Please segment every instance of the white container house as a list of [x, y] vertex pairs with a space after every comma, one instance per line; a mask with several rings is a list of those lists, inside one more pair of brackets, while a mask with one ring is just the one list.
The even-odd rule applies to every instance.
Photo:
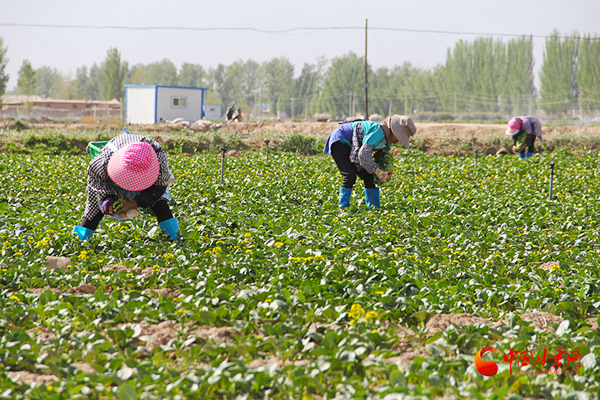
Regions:
[[165, 123], [180, 118], [191, 123], [204, 118], [204, 93], [206, 88], [153, 85], [135, 85], [127, 84], [125, 87], [125, 97], [126, 103], [125, 110], [127, 123], [134, 124], [150, 124]]
[[223, 116], [222, 109], [222, 105], [220, 104], [205, 104], [204, 108], [205, 112], [205, 119], [212, 120], [218, 120], [222, 118]]

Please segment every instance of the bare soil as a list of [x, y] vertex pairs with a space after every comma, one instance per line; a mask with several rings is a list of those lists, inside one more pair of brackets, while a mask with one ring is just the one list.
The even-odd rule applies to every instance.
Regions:
[[[272, 120], [273, 121], [217, 123], [206, 121], [198, 121], [190, 126], [178, 124], [133, 125], [128, 128], [133, 132], [143, 132], [163, 144], [168, 145], [181, 140], [188, 141], [188, 147], [202, 149], [206, 147], [194, 139], [189, 138], [189, 131], [196, 132], [218, 131], [222, 133], [239, 135], [242, 146], [238, 150], [264, 148], [264, 139], [274, 139], [274, 143], [283, 136], [294, 133], [312, 136], [323, 141], [340, 124], [336, 122], [300, 122]], [[479, 154], [496, 154], [505, 150], [510, 154], [509, 144], [510, 140], [504, 133], [506, 125], [498, 124], [455, 123], [416, 123], [417, 133], [413, 138], [413, 146], [429, 154], [450, 155], [472, 155], [473, 138]], [[600, 149], [600, 126], [543, 126], [543, 142], [536, 141], [536, 149], [550, 151], [558, 147], [566, 147], [572, 150], [585, 149], [589, 150]], [[111, 131], [120, 132], [121, 126], [115, 125], [36, 123], [32, 123], [28, 131], [40, 129], [50, 130], [55, 129], [62, 132], [77, 131], [94, 132]], [[0, 129], [11, 129], [10, 121], [0, 121]], [[177, 133], [188, 132], [188, 138], [184, 139]]]

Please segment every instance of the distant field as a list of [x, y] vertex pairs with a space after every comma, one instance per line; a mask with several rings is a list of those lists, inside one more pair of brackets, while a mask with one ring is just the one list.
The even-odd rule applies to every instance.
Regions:
[[[338, 126], [338, 122], [292, 122], [266, 121], [258, 123], [209, 123], [201, 129], [197, 127], [190, 129], [183, 124], [167, 125], [129, 126], [130, 131], [141, 133], [154, 138], [164, 145], [173, 153], [194, 153], [207, 150], [218, 151], [225, 144], [231, 149], [241, 150], [252, 149], [265, 150], [265, 140], [269, 140], [272, 149], [276, 149], [278, 143], [295, 134], [315, 139], [315, 145], [320, 145], [325, 142], [328, 134]], [[6, 120], [0, 123], [0, 151], [6, 152], [25, 151], [44, 151], [44, 145], [54, 151], [56, 147], [63, 151], [69, 151], [83, 153], [87, 142], [97, 140], [108, 140], [121, 132], [122, 125], [99, 126], [90, 124], [33, 124], [27, 129], [17, 131], [14, 122]], [[417, 123], [418, 132], [412, 139], [412, 147], [429, 154], [446, 155], [473, 155], [473, 138], [478, 155], [494, 154], [503, 148], [510, 150], [511, 140], [504, 134], [505, 126], [501, 124], [459, 124]], [[553, 125], [543, 127], [543, 140], [536, 143], [537, 152], [548, 153], [560, 148], [576, 152], [582, 152], [600, 149], [600, 126], [583, 126]], [[63, 142], [57, 143], [50, 139], [60, 137]], [[44, 138], [44, 144], [40, 145], [40, 137]]]

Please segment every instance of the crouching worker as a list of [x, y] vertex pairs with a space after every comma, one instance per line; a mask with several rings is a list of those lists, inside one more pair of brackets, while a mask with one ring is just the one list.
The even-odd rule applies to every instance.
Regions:
[[368, 207], [380, 208], [380, 195], [374, 181], [374, 173], [383, 183], [391, 180], [391, 173], [382, 170], [373, 158], [373, 152], [377, 150], [389, 151], [393, 143], [401, 143], [407, 150], [409, 147], [410, 137], [416, 133], [416, 128], [410, 117], [397, 115], [386, 118], [382, 123], [371, 121], [359, 121], [342, 123], [339, 127], [330, 134], [324, 148], [325, 153], [332, 156], [344, 181], [340, 189], [339, 206], [344, 207], [349, 207], [353, 189], [357, 175], [364, 181], [366, 202]]
[[138, 207], [149, 207], [156, 216], [160, 229], [174, 240], [178, 238], [179, 227], [177, 219], [173, 217], [168, 202], [171, 198], [168, 187], [174, 178], [169, 169], [166, 156], [160, 145], [152, 139], [139, 135], [124, 133], [110, 140], [89, 165], [87, 172], [88, 179], [86, 208], [81, 223], [73, 228], [73, 232], [82, 240], [90, 239], [105, 214], [119, 220], [133, 218], [139, 215]]
[[536, 137], [542, 138], [542, 129], [540, 121], [536, 118], [532, 116], [522, 116], [518, 117], [513, 117], [508, 123], [508, 127], [504, 134], [511, 136], [513, 140], [512, 148], [513, 152], [519, 154], [519, 158], [522, 159], [531, 158], [533, 155]]

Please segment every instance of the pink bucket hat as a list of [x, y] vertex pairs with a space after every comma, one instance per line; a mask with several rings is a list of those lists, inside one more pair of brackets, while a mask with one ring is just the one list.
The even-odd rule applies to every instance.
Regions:
[[142, 142], [138, 142], [127, 145], [116, 151], [111, 157], [108, 163], [107, 170], [109, 176], [113, 182], [123, 189], [130, 191], [141, 191], [147, 189], [155, 183], [160, 173], [160, 167], [157, 155], [154, 149], [150, 144]]
[[508, 123], [508, 127], [506, 131], [505, 132], [506, 135], [514, 135], [519, 132], [522, 128], [522, 120], [517, 117], [513, 117]]

